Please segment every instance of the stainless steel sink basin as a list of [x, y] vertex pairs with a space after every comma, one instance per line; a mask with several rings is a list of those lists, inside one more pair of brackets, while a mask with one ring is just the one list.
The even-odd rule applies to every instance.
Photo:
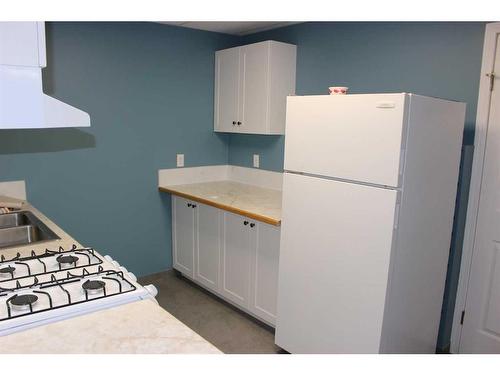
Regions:
[[6, 214], [0, 214], [0, 248], [4, 248], [19, 245], [24, 245], [37, 242], [59, 239], [59, 237], [34, 215], [28, 211], [20, 211]]
[[15, 213], [1, 214], [0, 217], [0, 229], [3, 228], [7, 228], [17, 226], [27, 225], [31, 222], [27, 214], [27, 212], [13, 212]]

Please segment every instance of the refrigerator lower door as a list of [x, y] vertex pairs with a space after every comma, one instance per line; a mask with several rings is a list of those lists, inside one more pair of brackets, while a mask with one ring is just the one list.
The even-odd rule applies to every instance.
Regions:
[[276, 344], [292, 353], [377, 353], [379, 349], [387, 287], [397, 199], [397, 191], [307, 176], [285, 173], [284, 177], [281, 239], [280, 252], [278, 305], [276, 335]]
[[402, 163], [406, 117], [407, 94], [368, 94], [366, 95], [336, 95], [287, 97], [287, 104], [284, 169], [288, 171], [300, 172], [352, 181], [359, 181], [379, 185], [399, 187], [402, 168]]

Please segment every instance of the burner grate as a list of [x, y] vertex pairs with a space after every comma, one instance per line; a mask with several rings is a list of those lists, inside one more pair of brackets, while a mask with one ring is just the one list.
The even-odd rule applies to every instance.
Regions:
[[[50, 281], [41, 282], [34, 276], [31, 284], [22, 285], [18, 279], [16, 282], [16, 288], [12, 289], [0, 288], [0, 292], [8, 292], [21, 291], [24, 289], [29, 289], [31, 293], [35, 294], [44, 295], [49, 300], [49, 307], [47, 308], [34, 311], [33, 306], [34, 302], [28, 304], [29, 308], [27, 312], [22, 314], [12, 315], [11, 306], [16, 299], [22, 297], [17, 293], [6, 300], [8, 316], [7, 318], [0, 319], [2, 321], [27, 315], [39, 313], [46, 311], [79, 304], [100, 299], [107, 298], [112, 296], [131, 292], [136, 290], [135, 286], [125, 278], [122, 271], [106, 270], [99, 264], [97, 272], [90, 272], [83, 268], [81, 274], [76, 275], [68, 271], [62, 278], [58, 278], [52, 273]], [[77, 282], [81, 282], [85, 280], [82, 286], [85, 297], [82, 301], [75, 301], [72, 299], [71, 294], [64, 286]], [[57, 306], [53, 306], [52, 298], [50, 294], [51, 288], [59, 288], [67, 295], [67, 303], [62, 304]], [[98, 285], [102, 286], [103, 295], [90, 298], [89, 291], [93, 286], [96, 290]], [[106, 284], [105, 279], [115, 283], [118, 287], [118, 291], [114, 293], [109, 293], [106, 288]], [[92, 280], [93, 277], [98, 277], [104, 280]], [[123, 285], [127, 286], [127, 290], [124, 290]], [[0, 295], [5, 297], [6, 293]], [[31, 289], [36, 287], [36, 291]]]
[[[78, 248], [75, 244], [70, 249], [66, 250], [62, 247], [59, 247], [58, 251], [53, 251], [46, 249], [44, 253], [38, 254], [31, 250], [31, 255], [26, 257], [21, 257], [20, 253], [8, 260], [4, 255], [0, 255], [0, 266], [7, 263], [19, 265], [25, 268], [28, 276], [32, 276], [46, 274], [51, 272], [63, 270], [62, 265], [64, 265], [64, 270], [71, 269], [75, 269], [95, 265], [99, 265], [103, 263], [103, 261], [95, 252], [93, 248]], [[47, 259], [55, 256], [53, 255], [57, 255], [57, 269], [48, 270]], [[42, 272], [32, 272], [33, 262], [41, 263], [43, 270]], [[10, 279], [19, 279], [25, 277], [27, 275], [16, 277], [12, 271]], [[80, 262], [77, 264], [81, 257], [86, 262]], [[2, 274], [1, 269], [0, 274]]]

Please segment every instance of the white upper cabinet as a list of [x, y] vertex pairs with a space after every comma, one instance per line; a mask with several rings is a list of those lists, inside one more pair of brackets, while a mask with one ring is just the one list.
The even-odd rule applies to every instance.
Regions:
[[0, 22], [0, 65], [30, 66], [31, 67], [46, 67], [45, 35], [45, 28], [43, 22]]
[[238, 112], [239, 82], [240, 60], [240, 48], [233, 48], [216, 52], [216, 69], [215, 94], [216, 98], [215, 103], [215, 120], [216, 131], [227, 132], [232, 132], [235, 128], [237, 124]]
[[284, 134], [285, 127], [286, 97], [295, 94], [296, 54], [296, 46], [274, 41], [266, 41], [240, 47], [232, 48], [216, 52], [215, 73], [214, 130], [218, 132], [246, 133], [251, 134]]

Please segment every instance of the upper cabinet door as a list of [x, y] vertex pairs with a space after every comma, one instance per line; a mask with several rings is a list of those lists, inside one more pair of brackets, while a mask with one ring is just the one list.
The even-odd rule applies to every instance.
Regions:
[[28, 66], [33, 67], [46, 67], [45, 37], [45, 30], [43, 22], [0, 22], [0, 65]]
[[263, 42], [245, 46], [241, 48], [240, 84], [239, 119], [241, 123], [238, 130], [242, 133], [266, 133], [268, 126], [268, 122], [269, 76], [268, 72], [269, 62], [268, 58], [270, 45], [268, 42]]
[[216, 52], [215, 93], [214, 130], [222, 132], [261, 134], [284, 134], [286, 107], [286, 97], [295, 94], [296, 53], [296, 46], [273, 41], [267, 41]]
[[216, 52], [215, 67], [215, 87], [214, 110], [214, 130], [222, 132], [237, 132], [238, 126], [238, 106], [240, 59], [240, 48], [237, 47]]

